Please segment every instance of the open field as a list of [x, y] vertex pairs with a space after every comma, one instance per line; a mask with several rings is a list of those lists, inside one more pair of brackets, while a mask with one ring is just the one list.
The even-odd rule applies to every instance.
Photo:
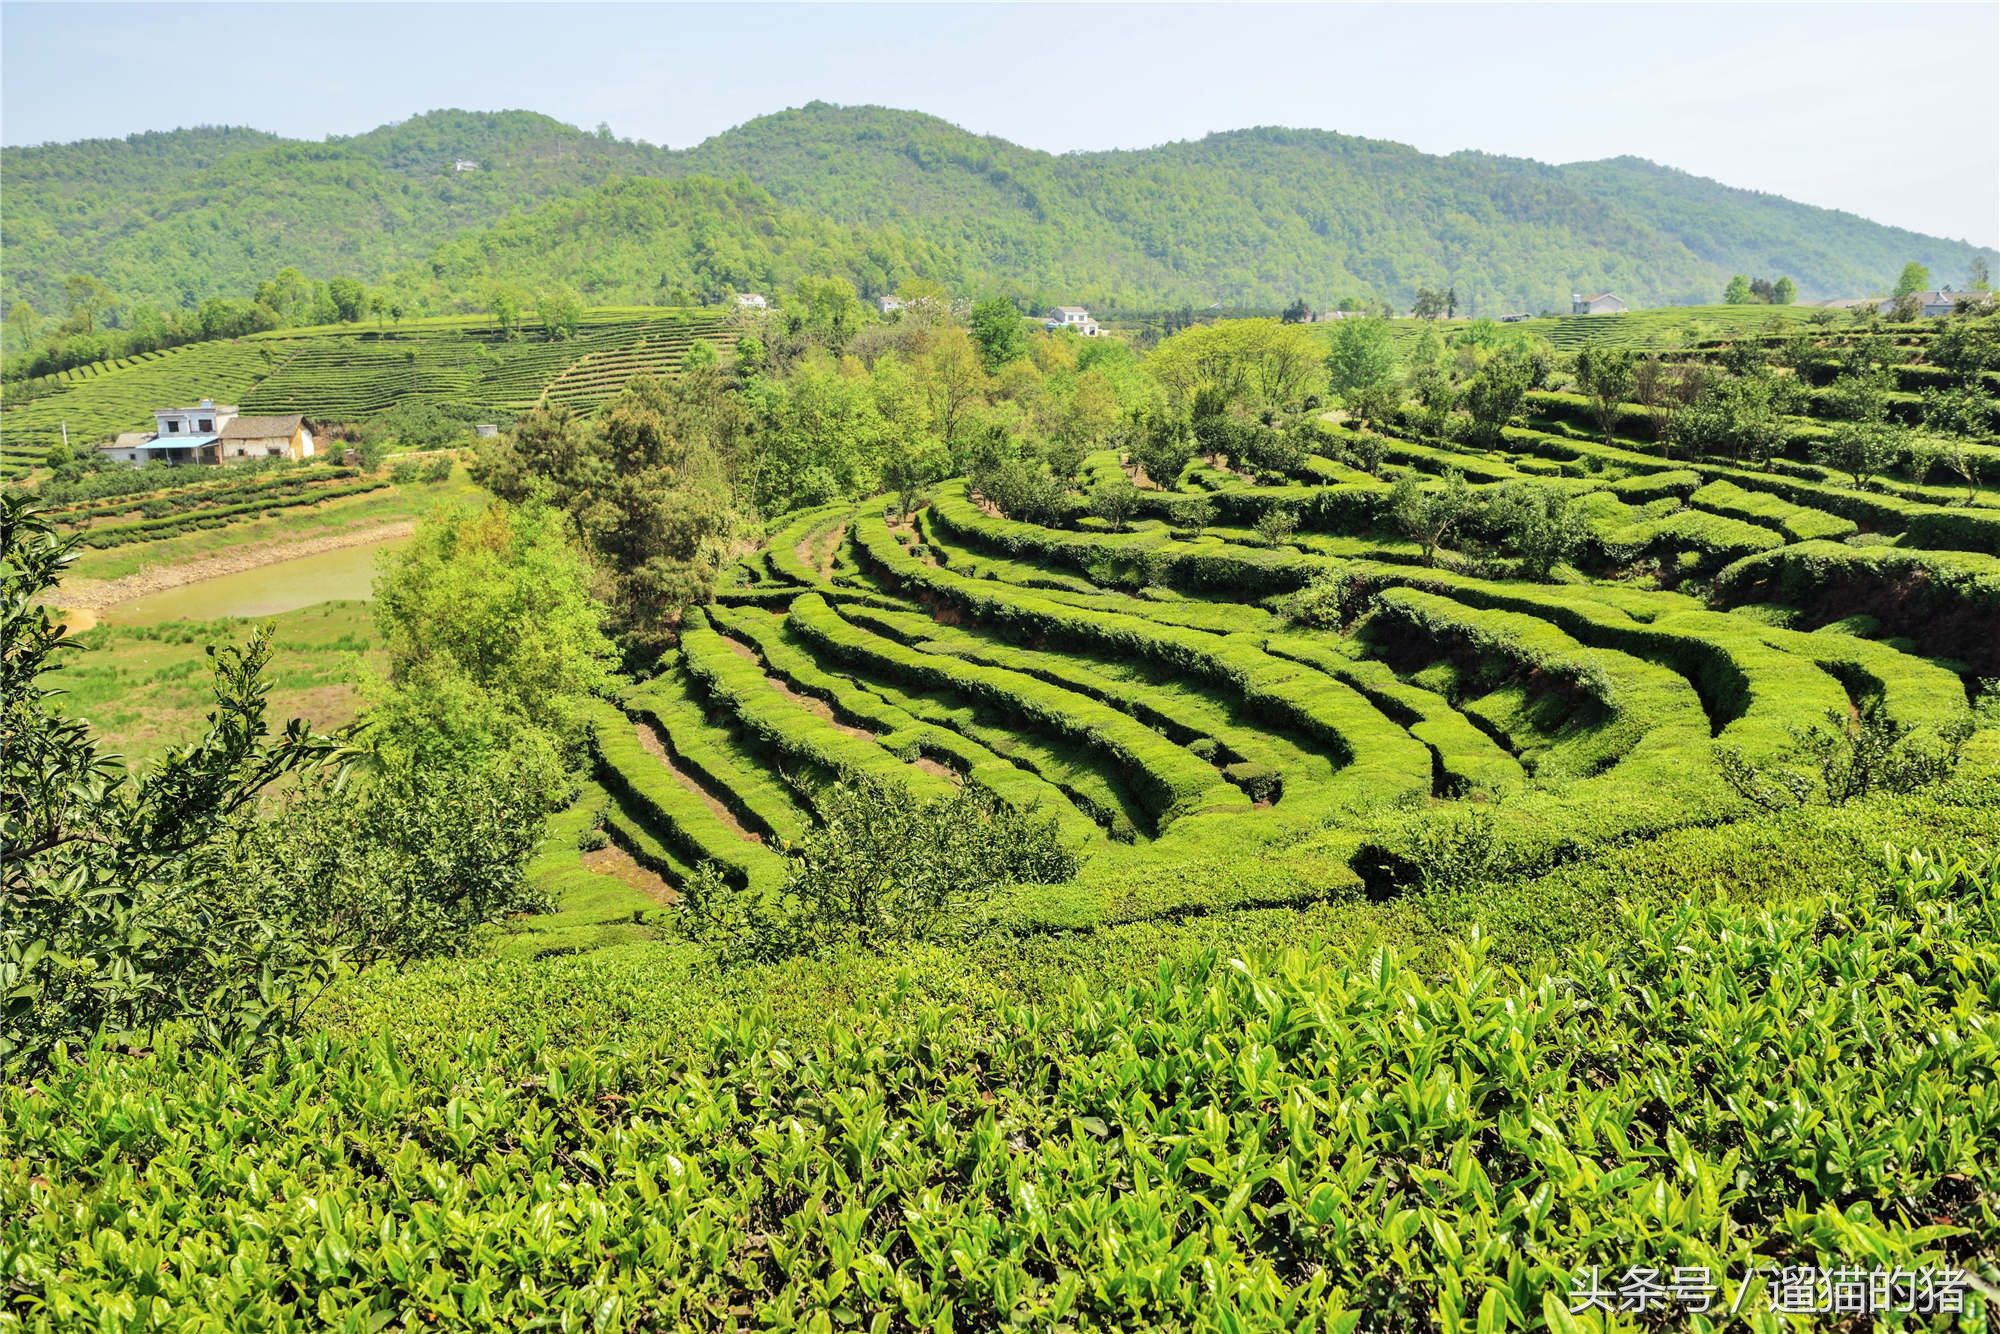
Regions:
[[0, 464], [17, 471], [38, 461], [66, 424], [73, 447], [88, 447], [121, 431], [149, 428], [152, 408], [206, 398], [236, 404], [251, 414], [303, 413], [313, 422], [358, 421], [404, 403], [428, 403], [471, 419], [507, 420], [546, 398], [588, 412], [618, 391], [634, 373], [671, 373], [694, 340], [728, 343], [722, 311], [698, 308], [608, 308], [588, 312], [574, 338], [554, 339], [535, 329], [509, 338], [481, 317], [434, 317], [384, 325], [341, 325], [288, 329], [236, 339], [193, 344], [112, 363], [97, 363], [40, 380], [9, 384], [0, 418]]
[[259, 626], [272, 631], [271, 708], [277, 717], [302, 717], [321, 730], [351, 722], [363, 703], [353, 686], [358, 662], [367, 658], [373, 642], [373, 628], [365, 601], [322, 601], [294, 610], [265, 616], [106, 622], [79, 634], [81, 651], [70, 654], [52, 682], [65, 692], [61, 707], [71, 716], [87, 719], [105, 740], [108, 748], [131, 764], [143, 764], [168, 746], [194, 740], [213, 701], [208, 645], [244, 643]]

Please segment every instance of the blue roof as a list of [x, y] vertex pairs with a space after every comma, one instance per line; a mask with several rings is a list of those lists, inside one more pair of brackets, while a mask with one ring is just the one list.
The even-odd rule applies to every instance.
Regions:
[[125, 447], [135, 449], [160, 449], [200, 447], [214, 442], [220, 437], [215, 434], [193, 436], [178, 436], [156, 437], [149, 441]]

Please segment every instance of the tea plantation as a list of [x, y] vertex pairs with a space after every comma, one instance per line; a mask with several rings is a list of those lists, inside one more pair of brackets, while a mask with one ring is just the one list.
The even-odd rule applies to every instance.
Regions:
[[[486, 957], [362, 979], [341, 995], [331, 1031], [243, 1068], [175, 1051], [82, 1054], [34, 1085], [0, 1091], [0, 1242], [15, 1312], [30, 1327], [356, 1328], [1394, 1329], [1785, 1327], [1772, 1305], [1779, 1266], [1966, 1271], [1965, 1320], [1982, 1322], [2000, 1276], [2000, 1041], [2000, 492], [1977, 466], [1964, 486], [1885, 466], [1866, 486], [1809, 460], [1825, 422], [1798, 416], [1769, 466], [1664, 452], [1628, 404], [1606, 437], [1583, 399], [1540, 392], [1487, 450], [1424, 441], [1412, 425], [1315, 427], [1320, 447], [1278, 474], [1202, 459], [1109, 522], [1077, 490], [1038, 521], [1010, 518], [964, 478], [940, 483], [906, 513], [884, 498], [787, 515], [688, 618], [663, 670], [594, 713], [595, 780], [536, 865], [564, 904]], [[729, 968], [677, 936], [657, 903], [586, 861], [594, 830], [674, 887], [709, 865], [746, 893], [774, 893], [836, 779], [941, 795], [966, 786], [1054, 816], [1080, 874], [994, 896], [958, 941]], [[1480, 499], [1526, 481], [1560, 492], [1574, 540], [1546, 579], [1483, 551], [1482, 507], [1432, 560], [1396, 509], [1461, 482]], [[1572, 1282], [1587, 1267], [1705, 1267], [1720, 1287], [1713, 1313], [1572, 1313]], [[348, 392], [308, 369], [311, 339], [244, 395]], [[1811, 744], [1852, 730], [1921, 782], [1866, 784], [1856, 755]], [[1136, 475], [1117, 452], [1099, 451], [1078, 470], [1097, 489]], [[600, 372], [580, 356], [545, 386], [589, 400]], [[1887, 1317], [1910, 1328], [1954, 1324], [1936, 1312]]]
[[345, 325], [281, 330], [242, 338], [192, 344], [117, 362], [95, 364], [41, 379], [8, 384], [0, 421], [0, 463], [15, 474], [34, 463], [67, 426], [72, 444], [86, 447], [123, 431], [150, 428], [152, 408], [210, 399], [238, 404], [246, 414], [302, 413], [315, 422], [358, 420], [407, 402], [430, 403], [472, 419], [508, 419], [547, 397], [587, 412], [611, 396], [636, 372], [669, 373], [696, 339], [721, 341], [726, 329], [720, 309], [610, 309], [589, 311], [572, 337], [554, 339], [539, 331], [504, 332], [480, 317], [437, 317], [380, 325]]

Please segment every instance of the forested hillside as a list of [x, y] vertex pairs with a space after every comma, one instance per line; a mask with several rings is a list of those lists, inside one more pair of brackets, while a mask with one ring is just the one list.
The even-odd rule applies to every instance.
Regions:
[[[435, 112], [358, 136], [309, 145], [246, 131], [207, 129], [5, 151], [7, 242], [0, 299], [59, 314], [66, 274], [90, 273], [125, 302], [189, 307], [208, 294], [246, 292], [284, 266], [402, 287], [432, 310], [476, 305], [484, 281], [570, 282], [601, 302], [649, 300], [735, 268], [715, 257], [820, 247], [827, 268], [886, 283], [902, 269], [997, 288], [1034, 303], [1062, 298], [1109, 306], [1317, 303], [1358, 295], [1406, 304], [1420, 286], [1453, 287], [1471, 313], [1559, 307], [1574, 288], [1613, 289], [1637, 305], [1714, 300], [1734, 272], [1793, 276], [1803, 299], [1884, 289], [1906, 261], [1925, 263], [1940, 281], [1960, 281], [1983, 250], [1721, 185], [1630, 158], [1560, 167], [1475, 153], [1432, 156], [1401, 145], [1319, 131], [1255, 128], [1141, 150], [1052, 155], [975, 134], [920, 113], [818, 104], [757, 119], [681, 153], [618, 140], [529, 113]], [[741, 188], [694, 178], [747, 179], [818, 222], [743, 211]], [[685, 178], [684, 191], [660, 196], [617, 185], [613, 177]]]

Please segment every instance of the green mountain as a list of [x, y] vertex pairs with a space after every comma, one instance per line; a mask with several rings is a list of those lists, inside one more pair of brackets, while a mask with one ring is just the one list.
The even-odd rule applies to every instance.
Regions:
[[[1351, 293], [1407, 302], [1419, 286], [1451, 286], [1473, 313], [1560, 307], [1573, 289], [1613, 290], [1638, 305], [1715, 300], [1731, 273], [1793, 276], [1804, 299], [1881, 290], [1911, 258], [1950, 281], [1995, 252], [1727, 186], [1630, 158], [1557, 166], [1478, 153], [1432, 156], [1398, 144], [1319, 131], [1258, 128], [1139, 150], [1048, 155], [908, 111], [814, 104], [754, 120], [680, 153], [585, 132], [533, 113], [438, 111], [361, 135], [309, 145], [242, 130], [202, 129], [0, 153], [8, 204], [0, 299], [58, 311], [64, 274], [92, 272], [127, 301], [182, 305], [214, 292], [244, 292], [285, 264], [397, 286], [436, 309], [473, 304], [490, 281], [569, 282], [599, 301], [634, 301], [725, 286], [782, 285], [802, 263], [849, 274], [870, 291], [917, 272], [1038, 302], [1067, 299], [1103, 307], [1328, 302]], [[675, 192], [634, 185], [643, 178], [680, 180]]]

